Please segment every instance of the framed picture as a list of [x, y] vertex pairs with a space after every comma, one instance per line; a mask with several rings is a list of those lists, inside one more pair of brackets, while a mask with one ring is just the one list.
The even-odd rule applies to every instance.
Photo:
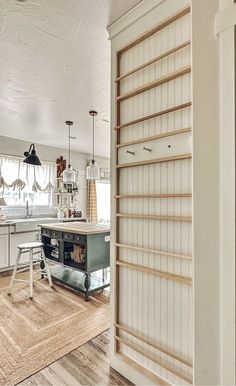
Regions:
[[101, 180], [108, 180], [109, 182], [110, 178], [110, 173], [109, 169], [102, 169], [100, 174], [101, 178]]
[[58, 157], [56, 161], [57, 167], [57, 178], [60, 178], [61, 177], [63, 172], [66, 168], [66, 160], [62, 158], [64, 157], [62, 155], [59, 159]]
[[60, 205], [62, 207], [66, 207], [66, 208], [70, 207], [71, 203], [71, 194], [66, 193], [62, 193], [60, 196], [60, 202], [61, 200]]

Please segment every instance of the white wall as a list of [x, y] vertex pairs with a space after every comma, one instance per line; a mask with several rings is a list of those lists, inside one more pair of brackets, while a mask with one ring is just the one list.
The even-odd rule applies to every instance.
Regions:
[[[88, 158], [91, 158], [92, 155], [75, 152], [71, 152], [71, 160], [72, 166], [80, 171], [79, 176], [79, 186], [80, 208], [84, 217], [86, 216], [86, 186], [85, 171], [87, 164]], [[8, 155], [12, 156], [23, 157], [23, 153], [29, 149], [30, 143], [25, 141], [20, 140], [2, 136], [0, 136], [0, 154]], [[37, 144], [35, 144], [36, 148], [37, 154], [42, 161], [48, 161], [56, 163], [56, 159], [61, 156], [67, 158], [68, 154], [68, 150]], [[109, 159], [105, 158], [97, 157], [95, 158], [99, 165], [103, 169], [109, 169]]]
[[[15, 156], [23, 157], [23, 153], [28, 150], [31, 143], [32, 142], [28, 142], [3, 136], [0, 136], [0, 154], [10, 155]], [[41, 160], [46, 161], [56, 162], [57, 158], [62, 155], [66, 159], [68, 155], [68, 150], [54, 147], [36, 144], [36, 148], [37, 154]], [[74, 168], [81, 170], [85, 170], [87, 164], [87, 160], [92, 156], [88, 154], [75, 152], [73, 151], [71, 154], [71, 162]], [[109, 169], [109, 159], [107, 158], [96, 157], [96, 160], [101, 168]]]
[[220, 71], [219, 67], [220, 57], [220, 44], [215, 32], [215, 16], [219, 9], [219, 2], [215, 0], [192, 0], [192, 54], [193, 98], [193, 199], [194, 253], [194, 305], [195, 321], [194, 380], [194, 385], [221, 385], [220, 367], [221, 359], [220, 353], [221, 349], [220, 299], [220, 171]]

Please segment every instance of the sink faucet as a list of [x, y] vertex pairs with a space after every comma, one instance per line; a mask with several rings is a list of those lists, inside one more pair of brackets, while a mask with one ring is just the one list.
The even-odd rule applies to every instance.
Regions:
[[26, 200], [26, 206], [25, 204], [26, 214], [26, 219], [29, 219], [30, 215], [29, 211], [29, 207], [28, 200]]

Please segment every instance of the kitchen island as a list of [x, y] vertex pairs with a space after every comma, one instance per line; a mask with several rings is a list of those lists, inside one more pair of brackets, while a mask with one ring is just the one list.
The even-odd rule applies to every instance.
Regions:
[[89, 300], [89, 296], [96, 291], [102, 290], [111, 284], [105, 277], [104, 271], [110, 266], [110, 230], [108, 226], [97, 224], [93, 224], [77, 222], [69, 223], [41, 224], [41, 238], [44, 245], [45, 256], [56, 263], [50, 270], [52, 277], [56, 280], [84, 294], [86, 300]]

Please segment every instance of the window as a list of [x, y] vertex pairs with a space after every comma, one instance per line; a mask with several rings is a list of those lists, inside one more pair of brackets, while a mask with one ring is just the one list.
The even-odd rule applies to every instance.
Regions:
[[53, 187], [55, 187], [56, 181], [56, 164], [44, 162], [41, 166], [28, 165], [22, 162], [22, 159], [3, 155], [4, 156], [0, 156], [0, 178], [0, 196], [3, 196], [8, 206], [24, 206], [27, 200], [30, 206], [53, 206]]
[[110, 182], [106, 181], [97, 181], [96, 183], [97, 197], [97, 214], [98, 222], [110, 222]]

